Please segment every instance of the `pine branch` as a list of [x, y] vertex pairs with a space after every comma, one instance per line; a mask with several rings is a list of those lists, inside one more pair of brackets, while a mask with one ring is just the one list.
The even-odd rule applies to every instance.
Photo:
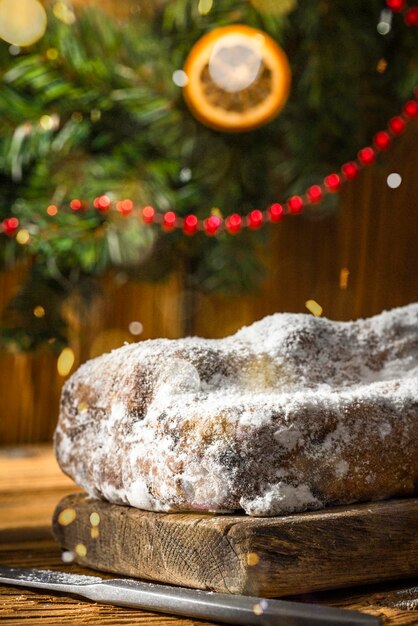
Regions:
[[[63, 24], [50, 13], [47, 35], [35, 46], [12, 59], [5, 44], [0, 46], [0, 117], [3, 123], [0, 138], [0, 218], [16, 216], [29, 235], [26, 245], [19, 245], [14, 238], [1, 234], [0, 260], [11, 267], [22, 255], [34, 260], [31, 289], [36, 292], [52, 285], [68, 294], [89, 277], [98, 277], [111, 268], [122, 268], [132, 276], [157, 280], [186, 261], [194, 270], [189, 282], [201, 290], [246, 289], [256, 284], [261, 274], [256, 252], [263, 243], [263, 233], [208, 238], [199, 233], [195, 238], [145, 228], [137, 218], [96, 211], [91, 200], [105, 192], [116, 198], [131, 198], [137, 206], [151, 204], [161, 211], [172, 209], [182, 216], [192, 212], [206, 218], [213, 206], [226, 213], [244, 213], [303, 190], [356, 153], [397, 109], [418, 79], [418, 55], [415, 32], [404, 28], [395, 18], [390, 35], [383, 37], [375, 32], [383, 1], [305, 0], [286, 18], [258, 13], [249, 0], [214, 0], [212, 11], [200, 16], [197, 0], [160, 1], [147, 17], [119, 24], [95, 10], [81, 10], [74, 25]], [[242, 22], [265, 30], [285, 47], [292, 67], [293, 85], [289, 101], [281, 115], [266, 127], [238, 136], [209, 130], [193, 118], [171, 76], [181, 67], [194, 42], [217, 26]], [[12, 319], [4, 332], [7, 342], [15, 339], [22, 348], [32, 348], [47, 339], [32, 316]], [[57, 324], [56, 336], [65, 341], [65, 328], [56, 309], [51, 325]], [[87, 201], [87, 207], [77, 212], [68, 207], [74, 196]], [[375, 71], [380, 58], [388, 61], [385, 73]], [[54, 217], [45, 212], [50, 203], [60, 208]], [[22, 299], [12, 305], [19, 311], [26, 305]]]

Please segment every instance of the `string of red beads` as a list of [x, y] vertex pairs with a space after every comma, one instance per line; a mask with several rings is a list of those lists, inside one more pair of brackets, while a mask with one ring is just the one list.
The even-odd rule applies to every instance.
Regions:
[[183, 229], [186, 234], [191, 235], [195, 234], [197, 230], [199, 222], [197, 217], [192, 214], [187, 216], [184, 220], [184, 224]]
[[389, 8], [394, 12], [400, 12], [404, 9], [406, 4], [406, 0], [387, 0], [386, 3]]
[[211, 215], [211, 216], [205, 219], [203, 225], [204, 223], [204, 229], [207, 235], [212, 236], [216, 235], [220, 228], [222, 224], [222, 219], [216, 215]]
[[238, 214], [235, 213], [227, 217], [225, 221], [225, 226], [228, 232], [232, 234], [236, 234], [237, 233], [241, 230], [242, 224], [242, 217]]
[[391, 138], [388, 132], [386, 131], [381, 131], [377, 133], [376, 133], [374, 137], [374, 144], [377, 149], [382, 151], [386, 150], [390, 147], [391, 143]]
[[359, 169], [360, 169], [357, 163], [353, 161], [352, 162], [348, 162], [344, 164], [341, 168], [341, 171], [345, 179], [346, 180], [351, 181], [358, 177]]
[[101, 212], [106, 213], [109, 209], [111, 205], [111, 201], [109, 197], [105, 195], [102, 195], [102, 196], [95, 198], [93, 202], [94, 207], [98, 209]]
[[326, 176], [324, 180], [325, 187], [331, 192], [335, 192], [340, 190], [341, 186], [341, 179], [339, 175], [337, 174], [331, 174], [327, 176]]
[[3, 233], [10, 237], [14, 236], [17, 231], [19, 227], [19, 222], [18, 218], [14, 217], [10, 217], [5, 219], [4, 219], [1, 225], [3, 229], [1, 229]]
[[176, 225], [176, 214], [172, 211], [167, 211], [163, 216], [163, 222], [162, 222], [164, 230], [172, 230]]
[[284, 213], [284, 209], [282, 205], [278, 203], [275, 203], [270, 206], [268, 211], [269, 217], [271, 222], [275, 223], [279, 222], [283, 219]]
[[405, 24], [410, 27], [414, 27], [418, 26], [418, 7], [408, 7], [406, 0], [386, 0], [387, 6], [394, 12], [398, 12], [403, 13], [404, 17]]
[[[373, 138], [373, 145], [361, 148], [357, 155], [357, 159], [343, 164], [339, 173], [331, 173], [324, 178], [323, 183], [310, 186], [304, 196], [294, 195], [284, 204], [274, 203], [265, 211], [254, 209], [248, 215], [243, 217], [236, 212], [223, 219], [215, 213], [201, 221], [192, 213], [184, 218], [177, 216], [172, 210], [161, 214], [150, 205], [143, 207], [139, 214], [146, 225], [159, 224], [166, 232], [179, 228], [187, 235], [194, 235], [198, 230], [203, 231], [209, 236], [215, 236], [223, 229], [232, 234], [237, 234], [245, 227], [252, 229], [258, 229], [267, 221], [274, 223], [280, 222], [285, 215], [297, 215], [303, 210], [306, 204], [313, 205], [320, 203], [326, 194], [339, 192], [344, 182], [355, 180], [362, 168], [372, 165], [375, 161], [378, 152], [389, 150], [393, 139], [403, 133], [408, 122], [418, 116], [418, 85], [414, 91], [415, 100], [408, 100], [404, 105], [401, 114], [393, 117], [388, 122], [387, 129], [377, 132]], [[405, 22], [409, 27], [418, 26], [418, 7], [409, 7], [406, 0], [386, 0], [386, 4], [390, 10], [396, 13], [403, 13]], [[20, 224], [17, 217], [9, 217], [0, 222], [0, 232], [12, 238], [18, 231]], [[112, 207], [112, 200], [105, 194], [93, 199], [93, 206], [102, 213], [107, 213]], [[124, 216], [131, 215], [135, 208], [132, 199], [125, 199], [114, 202], [116, 210]], [[75, 197], [69, 205], [74, 212], [87, 210], [89, 204]], [[58, 211], [54, 205], [55, 212], [47, 210], [48, 215], [55, 216]]]
[[415, 27], [418, 26], [418, 7], [412, 7], [414, 8], [410, 8], [405, 12], [404, 16], [404, 20], [407, 26], [411, 27]]
[[320, 185], [314, 185], [310, 187], [309, 187], [307, 191], [307, 196], [310, 203], [313, 204], [319, 203], [322, 200], [323, 196], [323, 191]]
[[247, 217], [247, 224], [250, 228], [255, 229], [257, 229], [261, 227], [263, 220], [263, 213], [259, 210], [254, 210], [250, 212], [250, 213]]

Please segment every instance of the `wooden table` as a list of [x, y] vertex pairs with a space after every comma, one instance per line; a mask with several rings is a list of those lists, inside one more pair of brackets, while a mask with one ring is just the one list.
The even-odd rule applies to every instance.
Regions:
[[[89, 570], [84, 570], [73, 564], [63, 564], [59, 549], [51, 534], [50, 523], [53, 510], [61, 497], [75, 490], [74, 483], [61, 473], [56, 463], [50, 446], [0, 448], [0, 565], [47, 568], [89, 574], [97, 574]], [[60, 624], [145, 624], [155, 626], [207, 626], [214, 623], [179, 618], [81, 601], [68, 597], [30, 592], [20, 588], [0, 586], [0, 623], [5, 624], [36, 623], [41, 619], [43, 624], [53, 626]], [[381, 585], [354, 589], [313, 594], [308, 597], [294, 599], [361, 611], [381, 616], [385, 625], [418, 625], [418, 610], [402, 610], [404, 598], [418, 598], [418, 579]]]

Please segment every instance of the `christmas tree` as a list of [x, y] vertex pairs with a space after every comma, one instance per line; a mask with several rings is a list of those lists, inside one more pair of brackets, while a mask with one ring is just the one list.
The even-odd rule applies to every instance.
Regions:
[[[4, 314], [1, 333], [2, 344], [28, 350], [44, 344], [60, 349], [67, 339], [63, 305], [75, 292], [87, 301], [94, 293], [98, 278], [112, 268], [122, 268], [130, 278], [159, 280], [178, 267], [183, 267], [189, 286], [205, 291], [250, 289], [260, 276], [259, 254], [269, 230], [259, 229], [255, 213], [253, 228], [239, 229], [239, 218], [225, 229], [216, 227], [226, 215], [245, 216], [289, 197], [297, 196], [354, 157], [399, 109], [418, 81], [418, 55], [415, 30], [404, 26], [402, 16], [393, 16], [381, 0], [342, 2], [243, 0], [175, 0], [157, 3], [127, 21], [115, 22], [97, 9], [74, 10], [61, 2], [51, 6], [46, 34], [38, 43], [21, 49], [0, 43], [1, 91], [0, 177], [3, 191], [0, 201], [0, 256], [4, 268], [28, 259], [28, 279]], [[288, 103], [277, 117], [262, 127], [235, 134], [207, 126], [190, 111], [182, 94], [182, 68], [195, 43], [219, 27], [241, 24], [251, 26], [269, 35], [285, 49], [293, 78]], [[307, 217], [336, 209], [337, 197], [331, 192], [319, 207], [313, 202]], [[203, 232], [184, 219], [191, 214], [201, 220], [214, 219]], [[49, 307], [34, 313], [41, 299]], [[181, 220], [182, 228], [174, 228], [170, 219]]]

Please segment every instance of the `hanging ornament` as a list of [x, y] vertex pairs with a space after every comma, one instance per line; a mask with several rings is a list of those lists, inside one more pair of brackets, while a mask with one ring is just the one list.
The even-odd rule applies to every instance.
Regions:
[[28, 46], [36, 42], [44, 35], [47, 24], [47, 18], [45, 10], [41, 3], [37, 0], [0, 0], [0, 38], [11, 44], [18, 46]]
[[184, 69], [187, 79], [183, 92], [186, 102], [194, 116], [208, 126], [222, 131], [237, 132], [248, 131], [263, 125], [272, 120], [284, 106], [289, 93], [291, 78], [291, 73], [288, 60], [284, 52], [272, 38], [262, 31], [243, 25], [235, 25], [218, 28], [204, 36], [193, 47], [186, 60]]
[[285, 15], [289, 13], [296, 8], [297, 4], [297, 0], [250, 0], [255, 9], [261, 13], [264, 13], [278, 16]]

